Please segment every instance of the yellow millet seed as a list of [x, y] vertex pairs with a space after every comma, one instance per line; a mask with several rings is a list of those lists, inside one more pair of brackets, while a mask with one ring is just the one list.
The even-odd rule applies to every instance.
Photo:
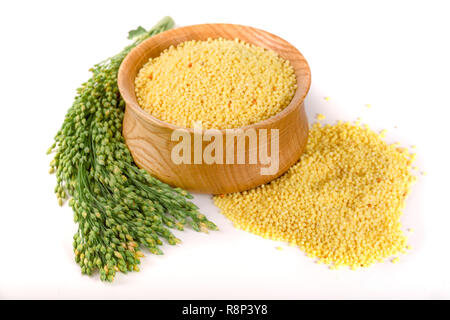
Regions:
[[135, 80], [137, 101], [144, 110], [161, 120], [184, 127], [193, 127], [194, 123], [200, 121], [204, 129], [212, 128], [221, 129], [243, 127], [270, 118], [285, 108], [290, 102], [297, 88], [294, 70], [290, 62], [280, 57], [273, 51], [252, 45], [239, 40], [228, 40], [220, 38], [203, 41], [186, 41], [175, 47], [171, 46], [155, 58], [151, 58], [140, 70]]
[[243, 192], [214, 197], [214, 201], [224, 215], [243, 229], [262, 236], [289, 242], [294, 242], [310, 257], [316, 258], [335, 269], [340, 266], [365, 267], [399, 253], [406, 248], [407, 239], [402, 230], [400, 220], [406, 197], [414, 181], [409, 162], [409, 154], [396, 151], [397, 146], [390, 146], [375, 132], [362, 127], [340, 122], [335, 125], [322, 126], [318, 123], [313, 125], [310, 131], [306, 149], [300, 160], [279, 178], [265, 185]]
[[316, 119], [319, 120], [324, 120], [325, 118], [326, 117], [322, 114], [317, 114]]

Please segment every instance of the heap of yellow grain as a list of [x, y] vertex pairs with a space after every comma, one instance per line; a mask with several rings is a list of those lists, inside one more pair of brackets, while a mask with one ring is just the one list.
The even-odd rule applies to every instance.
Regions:
[[318, 263], [330, 264], [332, 268], [346, 265], [352, 268], [365, 267], [408, 249], [406, 238], [401, 229], [400, 217], [411, 185], [415, 180], [410, 169], [415, 156], [397, 145], [388, 145], [379, 135], [368, 128], [344, 123], [334, 125], [325, 125], [315, 124], [310, 132], [306, 150], [299, 162], [288, 170], [284, 175], [268, 184], [248, 191], [214, 197], [214, 202], [221, 210], [237, 227], [267, 238], [289, 242], [300, 247], [308, 256], [317, 258]]

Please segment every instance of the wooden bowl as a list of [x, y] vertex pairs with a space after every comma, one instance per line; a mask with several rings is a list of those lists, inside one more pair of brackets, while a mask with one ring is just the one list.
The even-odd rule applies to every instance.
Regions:
[[[124, 60], [119, 70], [118, 79], [119, 90], [126, 104], [123, 126], [123, 136], [137, 165], [168, 184], [192, 191], [205, 193], [220, 194], [246, 190], [268, 182], [281, 175], [299, 159], [305, 147], [308, 133], [308, 123], [304, 108], [304, 100], [309, 90], [311, 78], [310, 70], [306, 60], [298, 50], [286, 41], [270, 33], [252, 27], [228, 24], [202, 24], [173, 29], [149, 38], [131, 51]], [[135, 79], [139, 70], [152, 57], [157, 57], [164, 49], [188, 40], [205, 40], [219, 37], [230, 39], [238, 38], [248, 43], [275, 51], [282, 57], [290, 61], [295, 71], [298, 87], [290, 104], [278, 114], [266, 120], [242, 128], [243, 130], [254, 129], [258, 132], [264, 128], [270, 133], [272, 129], [279, 129], [279, 168], [274, 174], [262, 175], [260, 169], [268, 165], [256, 164], [230, 164], [175, 164], [171, 157], [172, 149], [180, 142], [171, 140], [173, 131], [182, 127], [162, 121], [144, 111], [138, 104], [135, 95]], [[247, 160], [249, 154], [258, 154], [258, 150], [249, 147], [249, 143], [245, 144]], [[187, 131], [193, 141], [194, 130], [190, 128]], [[271, 150], [271, 138], [269, 133], [267, 149]], [[221, 134], [225, 137], [225, 130], [220, 130]], [[208, 143], [204, 142], [202, 148], [204, 149]]]

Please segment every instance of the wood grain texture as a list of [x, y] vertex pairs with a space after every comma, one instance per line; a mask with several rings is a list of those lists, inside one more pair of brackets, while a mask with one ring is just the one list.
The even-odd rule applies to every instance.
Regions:
[[[126, 107], [123, 126], [123, 135], [137, 165], [147, 170], [153, 175], [170, 185], [197, 192], [220, 194], [246, 190], [268, 182], [281, 175], [299, 159], [306, 145], [308, 130], [308, 123], [304, 107], [304, 100], [310, 87], [311, 77], [309, 66], [301, 53], [286, 41], [265, 31], [246, 26], [226, 24], [203, 24], [173, 29], [150, 38], [131, 51], [121, 65], [118, 77], [119, 90], [126, 103]], [[172, 149], [179, 142], [171, 141], [172, 132], [181, 127], [160, 120], [142, 110], [136, 101], [134, 81], [139, 69], [152, 57], [157, 57], [164, 49], [188, 40], [203, 40], [220, 37], [230, 39], [238, 38], [244, 41], [276, 52], [282, 57], [290, 61], [295, 71], [298, 87], [290, 104], [278, 114], [266, 120], [241, 128], [245, 130], [253, 127], [257, 132], [261, 129], [279, 129], [279, 170], [274, 175], [261, 175], [260, 169], [267, 165], [255, 164], [174, 164], [171, 158]], [[246, 144], [246, 154], [257, 152]], [[193, 129], [187, 129], [190, 135], [193, 142]], [[226, 130], [220, 130], [224, 137]], [[208, 144], [204, 142], [203, 149]], [[270, 136], [268, 140], [270, 149]]]

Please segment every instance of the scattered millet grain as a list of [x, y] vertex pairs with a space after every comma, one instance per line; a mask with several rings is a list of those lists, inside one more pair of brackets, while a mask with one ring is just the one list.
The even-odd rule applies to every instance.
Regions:
[[229, 40], [218, 38], [205, 41], [187, 41], [163, 51], [160, 56], [149, 60], [139, 72], [135, 81], [137, 101], [144, 110], [161, 120], [185, 127], [193, 127], [195, 122], [200, 121], [205, 129], [215, 128], [220, 129], [241, 127], [267, 119], [278, 113], [288, 105], [293, 97], [297, 86], [294, 70], [290, 62], [280, 57], [273, 51], [264, 49], [238, 40]]
[[326, 117], [322, 114], [317, 114], [316, 119], [319, 120], [324, 120], [325, 118]]
[[411, 174], [410, 153], [398, 152], [397, 145], [388, 145], [378, 134], [367, 128], [340, 122], [338, 124], [322, 126], [318, 123], [314, 124], [310, 132], [306, 149], [300, 160], [281, 177], [257, 188], [239, 193], [228, 194], [223, 197], [215, 197], [214, 201], [224, 215], [230, 219], [237, 227], [274, 240], [295, 243], [310, 257], [317, 257], [322, 263], [331, 264], [333, 269], [345, 265], [355, 268], [368, 266], [400, 252], [406, 248], [407, 240], [401, 229], [400, 217], [411, 185], [417, 178]]
[[397, 263], [401, 260], [397, 257], [393, 259], [392, 258], [392, 263], [396, 264]]

